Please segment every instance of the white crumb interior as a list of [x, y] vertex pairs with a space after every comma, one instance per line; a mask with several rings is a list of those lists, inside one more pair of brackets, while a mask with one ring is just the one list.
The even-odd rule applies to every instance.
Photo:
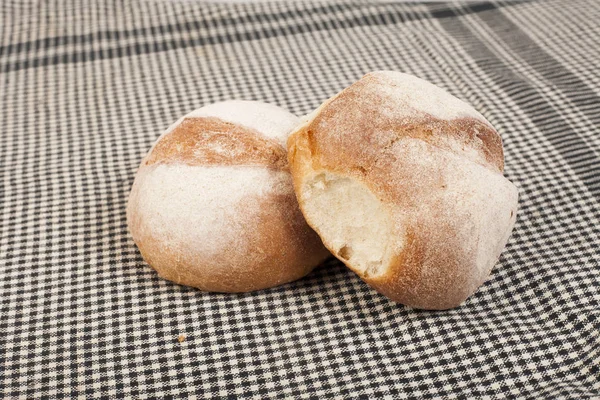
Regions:
[[390, 222], [387, 212], [382, 204], [364, 184], [352, 178], [328, 172], [320, 172], [305, 181], [302, 191], [305, 215], [322, 238], [324, 242], [336, 256], [345, 262], [358, 273], [364, 276], [376, 276], [387, 268], [387, 258], [388, 242], [391, 235]]

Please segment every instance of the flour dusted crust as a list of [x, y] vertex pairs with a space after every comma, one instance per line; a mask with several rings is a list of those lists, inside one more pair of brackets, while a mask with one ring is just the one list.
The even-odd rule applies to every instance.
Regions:
[[503, 176], [503, 156], [500, 136], [486, 120], [470, 106], [430, 83], [402, 73], [382, 71], [369, 74], [328, 101], [306, 118], [304, 123], [291, 134], [288, 141], [288, 157], [300, 206], [308, 223], [321, 237], [326, 247], [371, 286], [394, 301], [418, 308], [445, 309], [459, 305], [485, 281], [508, 239], [515, 221], [518, 195], [516, 187]]
[[261, 166], [273, 169], [282, 170], [287, 169], [286, 149], [276, 140], [265, 136], [258, 131], [213, 117], [189, 117], [182, 120], [170, 133], [159, 140], [144, 161], [143, 165], [162, 164], [171, 164], [176, 163], [195, 166], [234, 166]]
[[295, 280], [307, 274], [329, 254], [318, 237], [307, 225], [298, 208], [289, 171], [283, 139], [298, 122], [296, 117], [275, 106], [256, 102], [229, 101], [208, 106], [190, 113], [168, 129], [159, 139], [141, 163], [130, 194], [127, 211], [129, 229], [145, 260], [164, 278], [208, 291], [243, 292], [271, 287]]

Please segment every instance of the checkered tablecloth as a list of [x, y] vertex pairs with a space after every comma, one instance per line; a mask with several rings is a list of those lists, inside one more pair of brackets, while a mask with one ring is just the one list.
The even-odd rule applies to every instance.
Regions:
[[[202, 398], [206, 397], [289, 398], [584, 398], [600, 398], [600, 21], [600, 3], [594, 0], [443, 4], [395, 4], [391, 2], [332, 1], [207, 4], [193, 1], [129, 0], [3, 0], [0, 9], [0, 398]], [[516, 228], [489, 281], [460, 308], [441, 312], [419, 311], [396, 304], [377, 294], [337, 261], [331, 260], [301, 281], [246, 295], [205, 293], [162, 280], [143, 261], [126, 229], [125, 205], [138, 163], [160, 132], [180, 116], [207, 103], [228, 99], [258, 100], [277, 104], [301, 116], [370, 70], [396, 69], [430, 80], [473, 105], [491, 121], [505, 140], [506, 176], [520, 188], [520, 208]]]

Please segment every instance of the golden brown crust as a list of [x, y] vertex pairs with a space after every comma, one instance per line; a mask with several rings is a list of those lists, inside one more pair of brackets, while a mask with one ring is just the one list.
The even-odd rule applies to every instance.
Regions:
[[382, 103], [365, 78], [346, 89], [318, 109], [307, 122], [290, 135], [288, 142], [288, 158], [300, 206], [310, 226], [319, 233], [326, 247], [335, 255], [337, 250], [319, 229], [320, 221], [311, 219], [307, 214], [303, 193], [304, 181], [324, 171], [352, 178], [364, 184], [387, 207], [394, 234], [403, 245], [392, 253], [387, 264], [380, 274], [371, 275], [337, 254], [338, 258], [372, 287], [392, 300], [414, 307], [426, 309], [445, 309], [458, 306], [484, 282], [507, 240], [516, 216], [516, 188], [500, 174], [503, 169], [503, 154], [500, 136], [488, 123], [473, 117], [444, 120], [422, 113], [413, 113], [409, 119], [406, 112], [382, 114], [381, 107], [403, 107]]
[[286, 149], [274, 139], [269, 138], [254, 130], [243, 126], [230, 123], [214, 117], [194, 117], [186, 118], [170, 132], [161, 138], [145, 160], [143, 165], [178, 163], [183, 163], [189, 165], [230, 165], [265, 166], [270, 168], [281, 169], [287, 168]]
[[[315, 232], [307, 225], [300, 211], [292, 188], [285, 149], [278, 141], [250, 128], [211, 117], [188, 117], [162, 136], [140, 165], [128, 200], [127, 217], [129, 230], [145, 261], [163, 277], [176, 283], [216, 292], [245, 292], [277, 286], [303, 277], [330, 255]], [[264, 170], [265, 174], [250, 174], [258, 180], [227, 191], [216, 181], [199, 185], [206, 170], [223, 172], [222, 180], [242, 182], [250, 171]], [[165, 203], [172, 203], [174, 198], [207, 198], [197, 190], [205, 190], [218, 200], [216, 204], [191, 200], [186, 207], [207, 210], [199, 214], [181, 207], [166, 211]], [[222, 196], [239, 199], [221, 203], [218, 196], [222, 191]], [[182, 230], [181, 219], [193, 222], [185, 225], [190, 229]], [[158, 184], [175, 190], [157, 191]], [[183, 180], [183, 185], [172, 184], [177, 179]], [[175, 176], [168, 172], [171, 168], [176, 168]], [[218, 242], [217, 251], [209, 243]], [[250, 186], [258, 189], [244, 191]], [[158, 180], [151, 177], [162, 176]]]
[[[334, 152], [339, 156], [364, 163], [354, 167], [368, 169], [375, 162], [379, 153], [389, 148], [399, 139], [409, 137], [419, 139], [442, 149], [468, 156], [474, 161], [494, 170], [503, 171], [504, 161], [501, 136], [489, 124], [473, 117], [465, 117], [449, 120], [440, 119], [424, 112], [415, 112], [408, 117], [404, 113], [381, 115], [380, 108], [387, 99], [376, 95], [369, 96], [369, 102], [364, 102], [365, 92], [368, 88], [369, 79], [362, 79], [350, 86], [325, 105], [308, 124], [304, 126], [307, 131], [311, 148], [315, 154], [322, 155], [315, 161], [318, 165], [323, 159], [336, 159], [329, 152]], [[354, 139], [363, 146], [348, 145], [349, 138]], [[345, 132], [341, 136], [331, 135], [333, 124], [336, 132]], [[371, 145], [375, 151], [367, 152]], [[323, 148], [318, 147], [318, 143], [323, 143]]]
[[[471, 268], [474, 264], [474, 254], [457, 254], [456, 247], [462, 245], [453, 240], [448, 240], [448, 233], [453, 231], [451, 226], [435, 225], [434, 229], [430, 226], [416, 222], [408, 226], [405, 235], [405, 243], [401, 252], [397, 254], [384, 274], [373, 277], [362, 278], [379, 292], [394, 301], [420, 309], [436, 309], [441, 310], [456, 307], [466, 300], [482, 282]], [[425, 260], [431, 265], [435, 265], [443, 269], [430, 272], [425, 280], [423, 276], [423, 271]]]

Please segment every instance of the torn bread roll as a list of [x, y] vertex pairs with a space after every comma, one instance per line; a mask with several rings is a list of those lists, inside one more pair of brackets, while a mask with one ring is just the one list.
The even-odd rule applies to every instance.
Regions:
[[503, 176], [503, 150], [500, 136], [484, 117], [467, 104], [428, 82], [404, 73], [383, 71], [370, 73], [326, 102], [314, 112], [288, 138], [288, 156], [300, 207], [308, 223], [320, 236], [327, 248], [372, 287], [392, 300], [417, 308], [430, 309], [448, 309], [459, 305], [485, 281], [508, 240], [516, 218], [518, 194], [516, 187]]
[[276, 286], [303, 277], [329, 255], [316, 234], [307, 225], [298, 207], [287, 162], [285, 144], [288, 134], [298, 123], [297, 117], [278, 107], [258, 102], [228, 101], [207, 106], [190, 113], [171, 126], [157, 141], [140, 165], [128, 200], [127, 215], [129, 229], [144, 259], [163, 277], [174, 282], [208, 291], [229, 292], [244, 292]]

